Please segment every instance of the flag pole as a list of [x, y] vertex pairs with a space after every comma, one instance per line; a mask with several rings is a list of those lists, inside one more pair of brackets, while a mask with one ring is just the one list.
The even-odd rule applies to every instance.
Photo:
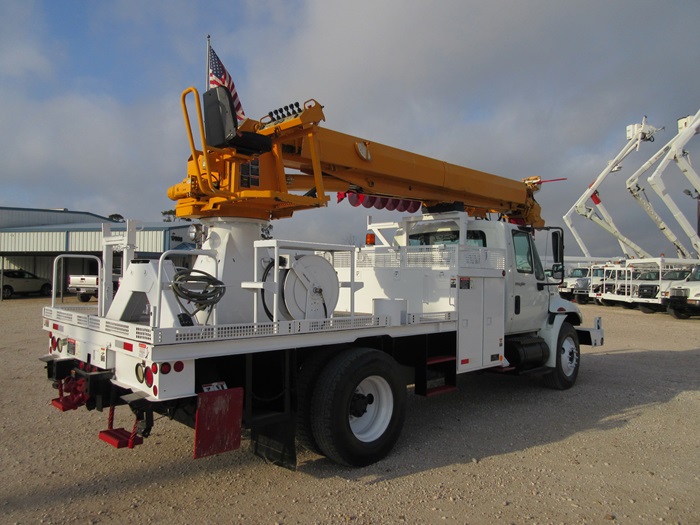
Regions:
[[206, 92], [209, 88], [210, 61], [209, 63], [210, 57], [210, 35], [207, 35], [207, 52], [206, 65], [207, 63], [206, 80], [205, 87], [204, 91]]

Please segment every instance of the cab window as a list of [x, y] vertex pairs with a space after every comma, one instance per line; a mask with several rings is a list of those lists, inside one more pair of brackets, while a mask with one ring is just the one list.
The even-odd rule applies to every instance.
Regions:
[[535, 247], [531, 240], [531, 235], [527, 232], [517, 230], [513, 232], [513, 242], [515, 255], [516, 267], [518, 273], [525, 273], [534, 274], [538, 280], [545, 280], [545, 274]]
[[[409, 235], [409, 246], [423, 246], [442, 245], [459, 244], [459, 231], [455, 230], [446, 230], [444, 231], [416, 233]], [[486, 247], [486, 237], [483, 231], [473, 230], [468, 230], [467, 233], [466, 245], [478, 247]]]

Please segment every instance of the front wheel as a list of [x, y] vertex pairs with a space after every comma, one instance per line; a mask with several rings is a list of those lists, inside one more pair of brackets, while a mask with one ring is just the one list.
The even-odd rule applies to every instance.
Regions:
[[406, 386], [401, 380], [396, 362], [388, 355], [380, 351], [367, 348], [353, 348], [339, 354], [323, 369], [314, 391], [312, 402], [312, 427], [314, 438], [320, 449], [329, 459], [346, 466], [363, 467], [378, 461], [387, 455], [399, 438], [405, 416]]
[[681, 310], [674, 308], [669, 307], [668, 309], [668, 313], [674, 318], [684, 320], [682, 319], [687, 319], [691, 316], [689, 314]]
[[556, 351], [556, 359], [555, 368], [550, 372], [544, 376], [545, 385], [554, 389], [563, 390], [571, 388], [576, 382], [580, 364], [580, 348], [577, 334], [574, 328], [570, 323], [564, 322], [560, 329]]

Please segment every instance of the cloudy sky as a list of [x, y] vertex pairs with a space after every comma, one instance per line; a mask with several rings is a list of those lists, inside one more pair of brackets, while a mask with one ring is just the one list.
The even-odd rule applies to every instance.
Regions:
[[[113, 0], [108, 2], [3, 0], [0, 6], [0, 168], [3, 184], [0, 206], [62, 208], [153, 221], [175, 205], [165, 196], [168, 187], [184, 179], [188, 152], [179, 99], [183, 89], [191, 85], [203, 90], [206, 78], [206, 35], [234, 78], [247, 116], [258, 117], [290, 101], [314, 98], [325, 106], [326, 127], [517, 180], [536, 174], [544, 179], [564, 177], [568, 180], [545, 185], [537, 197], [548, 225], [563, 225], [562, 216], [626, 143], [625, 128], [647, 116], [650, 125], [667, 128], [623, 162], [623, 170], [610, 176], [600, 188], [600, 196], [621, 232], [651, 253], [672, 255], [674, 250], [624, 188], [626, 179], [676, 133], [676, 120], [700, 109], [700, 46], [697, 41], [700, 1], [598, 0], [566, 1], [377, 0], [213, 1], [208, 2]], [[364, 210], [344, 205], [299, 213], [292, 219], [275, 222], [276, 236], [336, 240], [365, 234]], [[575, 216], [573, 221], [594, 256], [619, 255], [617, 241], [585, 219]], [[674, 164], [665, 171], [665, 186], [693, 225], [697, 203], [681, 192], [691, 186]], [[650, 200], [687, 247], [690, 242], [645, 181], [651, 171], [641, 178]], [[694, 160], [700, 156], [697, 136], [686, 148]], [[581, 253], [569, 234], [566, 250], [573, 256]]]

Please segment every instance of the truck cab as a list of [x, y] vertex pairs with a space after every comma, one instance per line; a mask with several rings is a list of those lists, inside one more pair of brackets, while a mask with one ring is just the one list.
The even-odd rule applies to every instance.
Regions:
[[668, 312], [674, 317], [678, 319], [686, 319], [692, 316], [700, 315], [700, 265], [694, 268], [682, 283], [673, 283], [668, 291], [669, 295], [668, 300]]
[[[503, 288], [492, 294], [502, 299], [503, 330], [505, 334], [525, 334], [539, 331], [551, 311], [561, 308], [580, 316], [576, 305], [558, 298], [557, 289], [561, 279], [554, 281], [547, 277], [538, 249], [533, 229], [501, 221], [478, 220], [470, 219], [463, 211], [443, 214], [434, 214], [406, 218], [400, 223], [367, 224], [374, 238], [386, 240], [384, 245], [364, 246], [357, 252], [358, 280], [364, 283], [355, 301], [368, 310], [378, 287], [387, 295], [406, 298], [408, 311], [425, 313], [457, 308], [457, 290], [466, 285], [461, 279], [470, 279], [469, 286], [473, 286], [485, 265], [491, 266], [503, 283]], [[557, 251], [550, 232], [558, 233], [558, 229], [548, 230], [537, 230], [538, 241], [546, 240], [544, 249], [550, 257]], [[443, 262], [446, 269], [438, 271], [416, 268], [420, 261]], [[402, 258], [406, 259], [408, 268], [394, 267]], [[381, 269], [388, 256], [391, 261], [390, 268]], [[423, 282], [422, 286], [407, 287], [408, 282]], [[369, 267], [365, 261], [373, 261], [373, 266]], [[562, 259], [558, 253], [553, 260]], [[562, 266], [558, 261], [553, 266]]]

